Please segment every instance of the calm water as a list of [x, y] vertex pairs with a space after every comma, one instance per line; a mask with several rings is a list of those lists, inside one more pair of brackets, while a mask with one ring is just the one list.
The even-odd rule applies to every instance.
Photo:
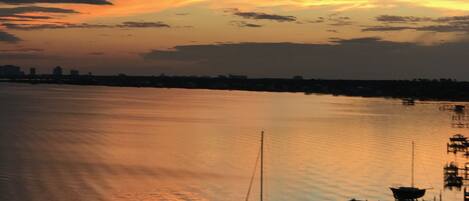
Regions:
[[[227, 201], [244, 200], [259, 148], [260, 130], [266, 130], [265, 188], [267, 201], [286, 201], [346, 200], [354, 197], [371, 200], [393, 200], [389, 187], [393, 185], [410, 185], [411, 140], [416, 141], [416, 182], [419, 187], [434, 188], [428, 192], [426, 198], [431, 199], [443, 188], [443, 165], [452, 160], [464, 163], [463, 159], [446, 153], [446, 143], [450, 135], [467, 130], [451, 128], [451, 113], [438, 111], [439, 103], [425, 102], [412, 107], [402, 106], [400, 101], [375, 98], [340, 97], [284, 93], [167, 89], [160, 89], [0, 84], [0, 200], [11, 201], [90, 201], [99, 200], [114, 201], [168, 200]], [[462, 200], [461, 191], [443, 191], [445, 200]], [[258, 181], [256, 180], [252, 200], [258, 200]]]

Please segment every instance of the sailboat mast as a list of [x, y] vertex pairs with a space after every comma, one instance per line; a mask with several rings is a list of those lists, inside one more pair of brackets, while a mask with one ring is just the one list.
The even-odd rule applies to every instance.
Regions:
[[261, 136], [261, 157], [260, 155], [261, 160], [260, 173], [260, 201], [263, 201], [263, 165], [264, 161], [263, 157], [264, 153], [264, 131], [262, 131]]
[[412, 164], [411, 173], [411, 187], [414, 187], [414, 153], [415, 145], [413, 140], [412, 142], [412, 162], [411, 166]]

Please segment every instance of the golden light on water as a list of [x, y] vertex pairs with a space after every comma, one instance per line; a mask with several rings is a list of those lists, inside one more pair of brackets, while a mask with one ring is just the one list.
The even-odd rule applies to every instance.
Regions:
[[[2, 163], [2, 179], [8, 178], [11, 184], [2, 189], [12, 190], [27, 185], [22, 194], [8, 193], [1, 194], [11, 200], [21, 200], [27, 195], [42, 201], [52, 198], [95, 200], [207, 200], [239, 200], [244, 199], [259, 148], [260, 130], [265, 129], [265, 191], [269, 200], [341, 200], [353, 198], [364, 198], [376, 200], [391, 200], [392, 196], [388, 188], [392, 185], [409, 185], [410, 179], [411, 142], [416, 141], [416, 184], [421, 187], [434, 189], [428, 191], [427, 198], [437, 196], [443, 187], [442, 168], [445, 163], [454, 159], [454, 155], [446, 153], [446, 143], [451, 133], [461, 131], [450, 127], [450, 113], [438, 111], [438, 104], [431, 103], [405, 107], [396, 100], [290, 94], [226, 91], [167, 89], [143, 89], [102, 87], [40, 86], [35, 85], [32, 90], [27, 86], [0, 86], [0, 90], [15, 89], [7, 93], [0, 93], [2, 100], [13, 106], [1, 114], [11, 116], [2, 127], [4, 133], [16, 135], [2, 135], [0, 147], [4, 153], [9, 153], [8, 163]], [[461, 192], [445, 190], [444, 199], [461, 198]], [[26, 100], [32, 99], [45, 100], [31, 106]], [[258, 197], [258, 175], [252, 195]], [[14, 122], [23, 122], [19, 129]], [[7, 96], [17, 100], [12, 102]]]
[[[389, 186], [410, 184], [411, 141], [416, 141], [416, 184], [429, 190], [426, 198], [434, 198], [442, 189], [445, 200], [461, 200], [461, 191], [444, 190], [442, 169], [449, 160], [465, 161], [461, 156], [448, 154], [446, 148], [448, 137], [463, 130], [451, 127], [451, 112], [438, 110], [439, 103], [423, 102], [407, 107], [396, 99], [349, 97], [314, 94], [208, 90], [195, 90], [197, 83], [190, 82], [181, 85], [192, 89], [170, 89], [51, 85], [23, 85], [0, 83], [0, 173], [0, 200], [19, 201], [27, 200], [44, 201], [66, 200], [155, 201], [205, 201], [244, 200], [259, 148], [260, 130], [266, 131], [265, 190], [270, 201], [349, 200], [353, 198], [372, 200], [392, 200]], [[398, 79], [430, 78], [421, 83], [453, 83], [450, 79], [467, 80], [469, 43], [469, 1], [454, 0], [111, 0], [112, 5], [98, 5], [91, 2], [0, 4], [0, 65], [11, 64], [21, 66], [24, 72], [37, 67], [37, 75], [27, 76], [22, 81], [35, 83], [37, 77], [47, 77], [53, 67], [60, 65], [67, 76], [51, 76], [51, 83], [65, 83], [76, 80], [81, 84], [123, 82], [122, 87], [135, 75], [152, 76], [137, 86], [167, 86], [158, 82], [172, 76], [195, 76], [187, 79], [205, 79], [209, 76], [223, 81], [225, 75], [245, 75], [250, 78], [291, 78], [306, 86], [310, 79]], [[366, 85], [349, 90], [319, 85], [313, 87], [322, 92], [355, 94], [369, 89]], [[249, 89], [281, 91], [292, 90], [289, 86], [262, 83]], [[117, 81], [99, 76], [76, 76], [76, 70], [95, 75], [119, 75]], [[223, 88], [230, 85], [215, 83], [207, 88]], [[256, 196], [260, 193], [257, 187], [252, 193]], [[253, 182], [258, 187], [258, 175]], [[376, 94], [387, 94], [379, 89]]]

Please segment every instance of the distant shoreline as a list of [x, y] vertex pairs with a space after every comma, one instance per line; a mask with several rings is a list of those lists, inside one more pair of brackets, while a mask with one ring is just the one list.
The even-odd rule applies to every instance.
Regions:
[[274, 92], [289, 92], [311, 94], [324, 94], [363, 97], [371, 97], [394, 98], [402, 99], [409, 98], [417, 100], [434, 101], [469, 101], [469, 82], [460, 82], [447, 79], [433, 80], [422, 79], [414, 80], [336, 80], [304, 79], [300, 78], [290, 79], [273, 78], [215, 77], [175, 76], [98, 76], [86, 75], [72, 76], [68, 75], [59, 77], [50, 75], [41, 75], [39, 76], [27, 76], [4, 78], [0, 78], [0, 82], [39, 84], [56, 84], [79, 85], [104, 86], [127, 87], [175, 88], [196, 89], [236, 90], [247, 91]]

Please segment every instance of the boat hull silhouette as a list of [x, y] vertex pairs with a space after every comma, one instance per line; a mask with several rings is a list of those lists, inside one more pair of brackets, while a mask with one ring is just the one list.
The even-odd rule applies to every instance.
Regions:
[[426, 191], [425, 189], [420, 189], [412, 187], [402, 187], [398, 188], [390, 188], [393, 193], [395, 199], [400, 200], [414, 200], [420, 198], [424, 196]]

